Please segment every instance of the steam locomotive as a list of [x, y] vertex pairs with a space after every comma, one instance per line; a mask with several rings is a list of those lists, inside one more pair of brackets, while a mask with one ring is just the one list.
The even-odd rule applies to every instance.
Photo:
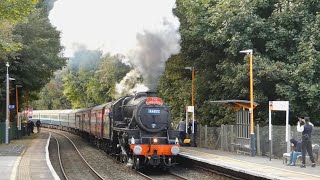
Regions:
[[134, 169], [138, 169], [149, 166], [166, 169], [176, 163], [176, 157], [180, 150], [178, 138], [179, 136], [179, 131], [173, 130], [171, 126], [170, 115], [169, 109], [163, 101], [152, 92], [141, 92], [131, 96], [122, 97], [115, 101], [106, 103], [101, 105], [86, 109], [74, 110], [33, 110], [32, 121], [41, 120], [43, 125], [58, 127], [75, 133], [89, 140], [108, 153], [120, 160], [121, 162], [130, 164]]

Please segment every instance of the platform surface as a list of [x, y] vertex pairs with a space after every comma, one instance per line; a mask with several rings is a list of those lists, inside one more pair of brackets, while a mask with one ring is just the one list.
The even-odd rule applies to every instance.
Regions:
[[242, 155], [234, 153], [216, 150], [212, 150], [203, 148], [189, 147], [182, 147], [179, 155], [192, 159], [226, 168], [237, 171], [244, 172], [247, 174], [256, 175], [254, 176], [270, 179], [284, 179], [299, 180], [303, 179], [314, 180], [320, 180], [320, 169], [319, 165], [312, 167], [309, 165], [305, 168], [300, 168], [300, 166], [288, 166], [283, 163], [282, 159], [271, 159], [271, 162], [268, 157], [261, 157], [257, 156], [253, 157], [246, 155]]
[[48, 180], [55, 179], [59, 179], [52, 167], [49, 159], [49, 155], [47, 149], [49, 134], [45, 132], [35, 133], [30, 136], [24, 136], [17, 140], [13, 140], [8, 144], [0, 144], [0, 174], [1, 172], [0, 180], [9, 180], [7, 179], [16, 180], [40, 180], [44, 179]]

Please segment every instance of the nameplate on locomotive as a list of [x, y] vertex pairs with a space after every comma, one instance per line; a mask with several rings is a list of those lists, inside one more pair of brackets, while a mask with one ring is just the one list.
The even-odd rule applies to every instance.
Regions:
[[157, 97], [148, 97], [146, 100], [146, 105], [157, 105], [162, 106], [163, 104], [163, 102], [161, 98]]
[[148, 113], [151, 114], [160, 114], [160, 109], [148, 109]]

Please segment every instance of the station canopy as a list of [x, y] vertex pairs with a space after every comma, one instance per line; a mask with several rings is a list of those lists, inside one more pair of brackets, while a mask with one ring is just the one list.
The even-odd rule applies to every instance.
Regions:
[[[212, 103], [223, 104], [223, 105], [231, 108], [235, 110], [236, 111], [240, 110], [241, 108], [250, 109], [250, 101], [246, 100], [217, 100], [215, 101], [209, 101]], [[254, 109], [257, 105], [258, 107], [258, 103], [254, 102], [253, 103], [253, 107]]]

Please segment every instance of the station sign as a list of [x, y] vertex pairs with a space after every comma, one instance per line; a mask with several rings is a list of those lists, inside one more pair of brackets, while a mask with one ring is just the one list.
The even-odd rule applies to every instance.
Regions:
[[15, 109], [15, 105], [9, 105], [8, 109], [9, 108], [11, 110]]
[[193, 114], [194, 110], [194, 106], [188, 106], [187, 108], [187, 112], [192, 112]]

